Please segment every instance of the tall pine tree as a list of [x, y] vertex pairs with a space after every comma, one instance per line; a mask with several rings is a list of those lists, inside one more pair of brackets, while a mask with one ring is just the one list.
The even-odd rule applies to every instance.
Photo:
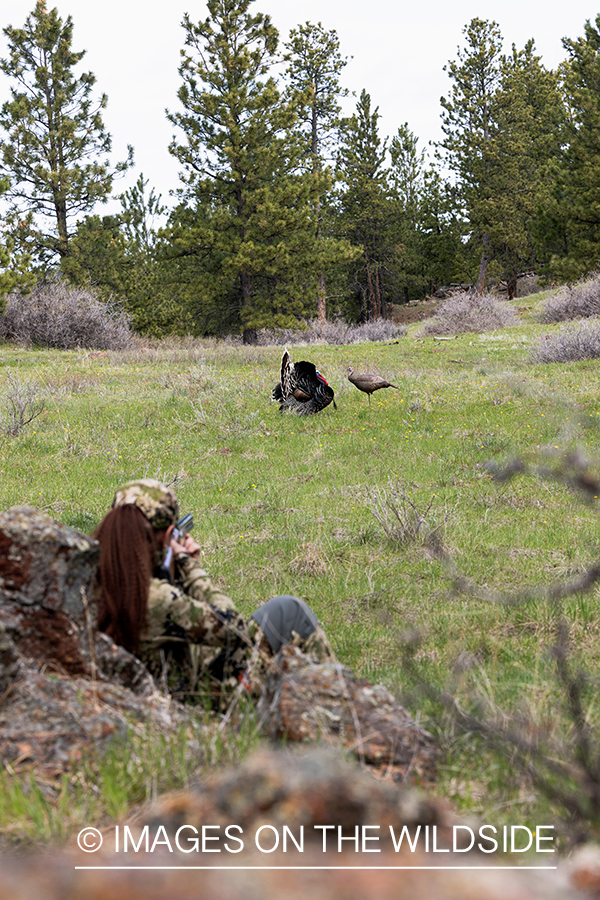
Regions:
[[494, 117], [495, 96], [499, 85], [502, 38], [497, 23], [474, 18], [464, 30], [466, 46], [458, 48], [456, 60], [449, 62], [445, 68], [453, 82], [449, 98], [442, 97], [442, 129], [446, 137], [438, 144], [446, 164], [455, 174], [473, 242], [479, 245], [481, 255], [476, 287], [477, 293], [483, 290], [490, 258], [489, 209], [494, 196], [492, 142], [496, 132]]
[[386, 164], [386, 142], [380, 138], [378, 124], [379, 116], [378, 108], [371, 110], [371, 96], [363, 89], [358, 102], [355, 114], [344, 121], [338, 159], [338, 176], [340, 184], [338, 228], [341, 234], [355, 246], [360, 248], [361, 254], [351, 266], [351, 286], [360, 301], [360, 315], [362, 319], [376, 319], [386, 315], [387, 288], [395, 251], [394, 239], [391, 233], [392, 215]]
[[489, 260], [494, 260], [496, 273], [506, 280], [509, 297], [515, 296], [518, 272], [537, 265], [542, 253], [535, 240], [539, 232], [537, 221], [550, 204], [551, 162], [559, 150], [562, 106], [556, 74], [544, 68], [531, 40], [521, 52], [513, 46], [511, 55], [502, 55], [502, 36], [495, 22], [473, 19], [465, 29], [466, 48], [459, 48], [457, 60], [448, 64], [448, 71], [453, 81], [450, 98], [442, 98], [442, 122], [445, 138], [439, 145], [445, 152], [445, 162], [456, 174], [456, 187], [464, 208], [469, 245], [481, 253], [476, 289], [480, 293], [483, 289]]
[[567, 113], [562, 154], [556, 173], [556, 203], [553, 220], [553, 236], [555, 240], [555, 252], [550, 264], [551, 271], [566, 279], [575, 279], [597, 268], [600, 261], [600, 13], [593, 24], [589, 20], [585, 23], [583, 36], [576, 39], [564, 39], [563, 43], [568, 53], [568, 62], [563, 71]]
[[[307, 22], [291, 30], [289, 40], [286, 46], [287, 74], [293, 88], [304, 100], [299, 105], [299, 121], [305, 140], [307, 163], [315, 176], [320, 175], [331, 160], [339, 135], [341, 107], [338, 101], [349, 93], [340, 83], [340, 75], [348, 60], [340, 54], [339, 39], [335, 31], [326, 31], [320, 22], [316, 25]], [[325, 272], [320, 272], [318, 278], [318, 290], [317, 311], [319, 320], [323, 322], [327, 316], [327, 293]], [[318, 241], [324, 237], [323, 208], [323, 197], [317, 197], [315, 212]], [[337, 246], [339, 260], [350, 254], [341, 247]]]
[[169, 120], [184, 133], [184, 143], [174, 139], [169, 149], [182, 165], [180, 204], [171, 217], [169, 232], [172, 243], [173, 277], [185, 284], [200, 328], [211, 330], [241, 329], [245, 343], [255, 341], [256, 329], [267, 326], [290, 327], [314, 310], [316, 282], [324, 250], [317, 241], [314, 212], [328, 179], [302, 169], [302, 149], [296, 127], [299, 107], [307, 97], [282, 95], [271, 73], [279, 37], [268, 16], [248, 12], [252, 0], [208, 0], [209, 17], [196, 25], [185, 15], [186, 48], [180, 70], [183, 83], [177, 95], [185, 111], [170, 113]]
[[0, 127], [6, 132], [0, 141], [0, 171], [11, 182], [7, 193], [15, 241], [26, 245], [40, 262], [68, 258], [70, 251], [69, 243], [76, 217], [91, 210], [97, 202], [106, 200], [117, 174], [124, 171], [132, 162], [132, 147], [126, 161], [111, 166], [108, 158], [111, 148], [111, 136], [106, 132], [102, 119], [102, 112], [108, 102], [105, 94], [95, 101], [92, 94], [96, 78], [90, 71], [76, 76], [75, 69], [85, 52], [72, 50], [73, 23], [70, 15], [63, 24], [56, 8], [47, 12], [44, 0], [38, 0], [35, 9], [27, 18], [23, 28], [5, 27], [4, 32], [8, 40], [9, 56], [0, 61], [0, 70], [16, 83], [0, 112]]

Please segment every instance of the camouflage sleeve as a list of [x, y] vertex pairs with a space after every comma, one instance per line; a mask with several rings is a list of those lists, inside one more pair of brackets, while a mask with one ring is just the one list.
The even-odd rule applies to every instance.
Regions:
[[201, 567], [200, 562], [181, 552], [176, 558], [177, 583], [181, 585], [185, 594], [198, 601], [209, 603], [221, 610], [237, 612], [233, 601], [213, 584], [208, 573]]
[[177, 585], [172, 585], [165, 581], [153, 578], [150, 585], [147, 626], [142, 640], [156, 646], [175, 639], [214, 646], [223, 646], [232, 630], [245, 634], [244, 622], [229, 600], [229, 607], [217, 607], [212, 600], [213, 595], [209, 593], [211, 602], [189, 596]]

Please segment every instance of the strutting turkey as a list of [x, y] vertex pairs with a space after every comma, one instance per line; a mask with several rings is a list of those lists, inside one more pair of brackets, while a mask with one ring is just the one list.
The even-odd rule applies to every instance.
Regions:
[[280, 403], [280, 410], [289, 409], [300, 415], [311, 415], [319, 412], [332, 402], [335, 409], [337, 409], [334, 398], [334, 391], [312, 363], [307, 361], [291, 362], [289, 352], [285, 350], [281, 363], [281, 374], [280, 381], [272, 391], [272, 400]]
[[380, 389], [389, 387], [399, 389], [397, 386], [392, 384], [378, 375], [370, 373], [354, 374], [352, 366], [347, 368], [348, 380], [363, 392], [367, 393], [370, 406], [370, 395], [375, 391]]

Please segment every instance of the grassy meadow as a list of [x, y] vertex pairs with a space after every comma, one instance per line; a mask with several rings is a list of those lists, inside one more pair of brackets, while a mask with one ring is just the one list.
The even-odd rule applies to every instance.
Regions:
[[[436, 791], [457, 809], [494, 823], [555, 821], [559, 813], [510, 762], [484, 749], [479, 739], [458, 733], [450, 716], [428, 698], [410, 707], [414, 677], [401, 662], [404, 635], [415, 630], [422, 636], [415, 658], [416, 671], [434, 685], [444, 686], [460, 661], [469, 660], [457, 690], [476, 693], [484, 710], [526, 714], [534, 726], [569, 731], [550, 653], [558, 609], [545, 600], [512, 607], [451, 592], [448, 570], [421, 535], [434, 528], [458, 570], [482, 586], [509, 591], [573, 577], [598, 555], [598, 515], [559, 483], [522, 476], [498, 486], [483, 465], [491, 460], [500, 464], [518, 454], [533, 463], [579, 448], [592, 459], [600, 457], [599, 361], [533, 366], [528, 355], [535, 338], [557, 327], [537, 324], [530, 313], [540, 296], [517, 301], [519, 325], [493, 333], [461, 335], [452, 340], [419, 339], [417, 324], [395, 343], [291, 348], [292, 359], [312, 359], [335, 391], [337, 403], [311, 419], [280, 414], [269, 393], [277, 380], [282, 347], [243, 347], [215, 342], [165, 342], [120, 352], [52, 351], [0, 345], [0, 424], [14, 379], [33, 384], [46, 410], [16, 435], [0, 438], [0, 507], [29, 504], [82, 531], [90, 532], [106, 512], [118, 485], [136, 477], [153, 477], [174, 485], [183, 512], [193, 511], [204, 564], [246, 615], [275, 593], [294, 593], [306, 598], [319, 617], [340, 660], [368, 679], [386, 683], [437, 736], [445, 749]], [[597, 590], [561, 602], [572, 623], [573, 658], [595, 674], [600, 660], [599, 594]], [[372, 509], [392, 497], [401, 490], [427, 521], [414, 541], [390, 539]], [[346, 366], [382, 375], [400, 387], [374, 393], [371, 402], [346, 380]], [[0, 805], [0, 827], [7, 827], [20, 806]], [[594, 693], [586, 699], [590, 720], [600, 719]], [[104, 810], [123, 814], [124, 800]]]

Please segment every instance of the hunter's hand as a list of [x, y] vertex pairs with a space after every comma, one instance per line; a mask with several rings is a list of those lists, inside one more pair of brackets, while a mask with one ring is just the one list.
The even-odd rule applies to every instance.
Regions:
[[171, 538], [171, 544], [174, 554], [184, 552], [194, 559], [198, 559], [200, 554], [200, 545], [196, 543], [190, 534], [186, 534], [181, 543]]

